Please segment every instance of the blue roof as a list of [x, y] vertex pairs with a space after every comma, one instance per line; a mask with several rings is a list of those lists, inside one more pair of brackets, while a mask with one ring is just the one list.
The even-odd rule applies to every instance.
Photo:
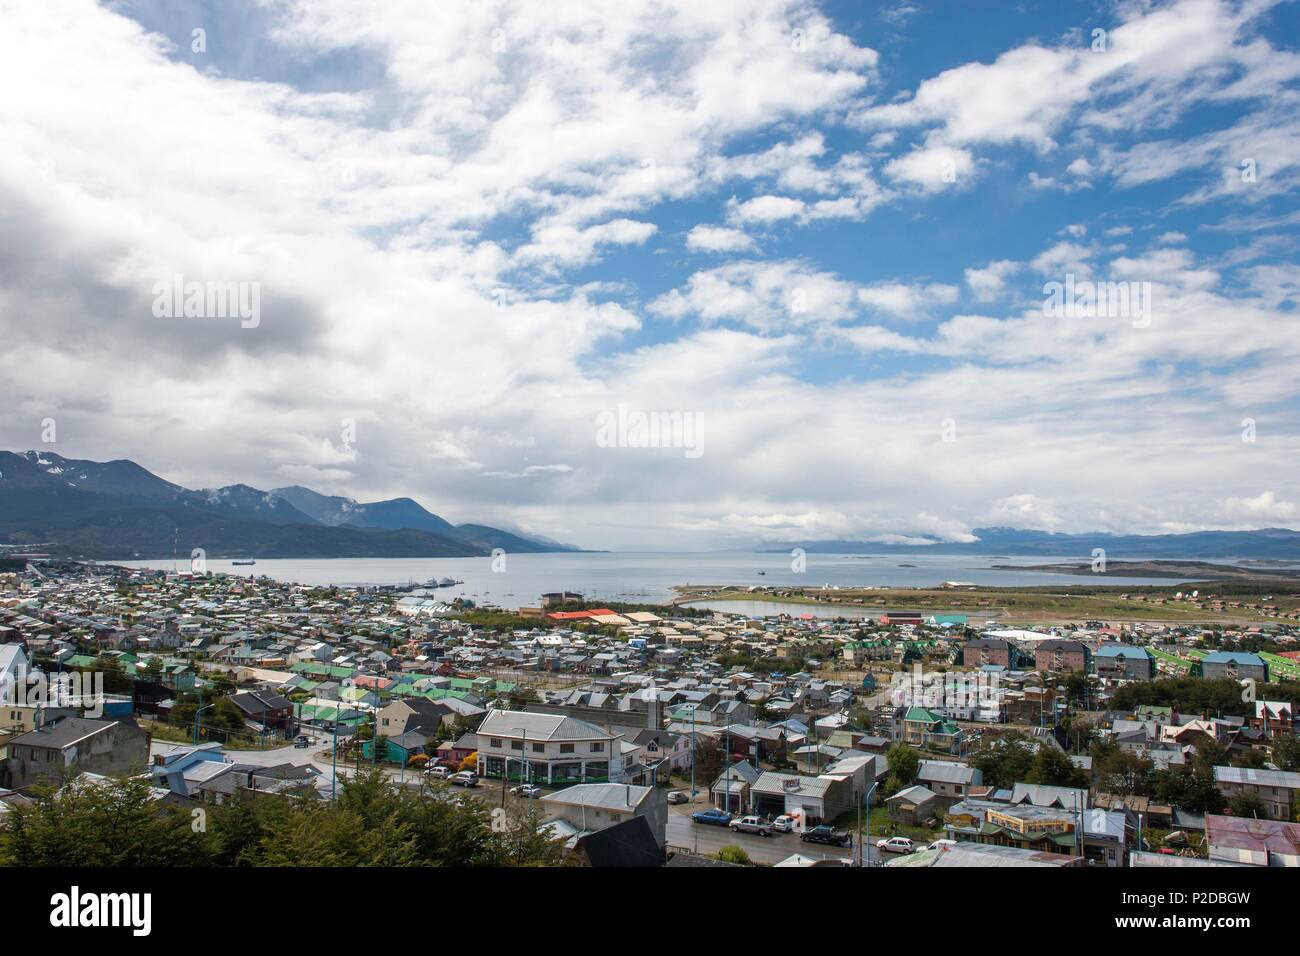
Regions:
[[1225, 651], [1215, 651], [1206, 656], [1201, 663], [1233, 663], [1239, 665], [1244, 664], [1258, 666], [1264, 666], [1265, 662], [1256, 654], [1247, 652]]
[[1154, 656], [1147, 648], [1127, 645], [1102, 645], [1095, 653], [1095, 657], [1114, 657], [1135, 658], [1140, 657], [1150, 659]]

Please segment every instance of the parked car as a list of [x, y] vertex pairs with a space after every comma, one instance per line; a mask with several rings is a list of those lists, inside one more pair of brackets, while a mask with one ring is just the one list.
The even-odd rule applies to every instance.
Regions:
[[823, 824], [806, 831], [800, 836], [803, 842], [817, 843], [830, 845], [845, 846], [851, 845], [851, 837], [847, 832], [837, 831], [828, 825]]
[[877, 841], [876, 847], [879, 851], [884, 852], [907, 854], [914, 853], [916, 848], [914, 843], [910, 838], [896, 836], [890, 838]]
[[309, 746], [309, 738], [305, 735], [298, 735], [294, 740], [294, 748], [305, 748]]
[[511, 793], [526, 799], [537, 799], [541, 797], [542, 793], [540, 787], [530, 784], [521, 784], [510, 789]]
[[692, 818], [695, 822], [703, 824], [722, 826], [726, 826], [730, 823], [732, 816], [729, 812], [716, 808], [706, 810], [698, 811], [692, 814]]
[[686, 790], [676, 790], [669, 793], [666, 800], [670, 804], [683, 804], [689, 802], [690, 797]]
[[450, 782], [455, 785], [466, 787], [474, 787], [478, 785], [479, 779], [476, 773], [469, 771], [461, 771], [450, 777]]
[[772, 822], [772, 827], [775, 832], [782, 833], [787, 833], [794, 832], [796, 825], [794, 817], [787, 815], [780, 815]]
[[946, 847], [954, 847], [958, 845], [957, 841], [949, 839], [938, 839], [931, 842], [925, 849], [929, 850], [933, 850]]
[[733, 831], [738, 832], [752, 833], [767, 837], [774, 833], [772, 825], [763, 821], [761, 817], [754, 815], [747, 815], [731, 821], [729, 825]]
[[426, 774], [432, 778], [446, 780], [453, 776], [453, 771], [448, 767], [440, 765], [436, 765], [426, 770]]

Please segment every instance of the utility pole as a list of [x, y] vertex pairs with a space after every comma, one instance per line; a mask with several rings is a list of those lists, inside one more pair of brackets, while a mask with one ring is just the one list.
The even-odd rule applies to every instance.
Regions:
[[730, 722], [725, 727], [724, 781], [725, 791], [725, 809], [731, 813], [730, 798], [730, 766], [731, 762], [730, 743], [730, 733], [729, 735]]
[[692, 800], [698, 792], [696, 786], [696, 716], [695, 703], [688, 704], [691, 708], [691, 794]]

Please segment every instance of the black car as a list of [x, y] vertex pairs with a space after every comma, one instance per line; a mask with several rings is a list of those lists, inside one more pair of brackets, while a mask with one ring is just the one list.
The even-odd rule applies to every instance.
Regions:
[[805, 832], [800, 836], [803, 842], [817, 843], [840, 846], [850, 846], [852, 837], [847, 833], [835, 830], [831, 827], [826, 825], [820, 825]]

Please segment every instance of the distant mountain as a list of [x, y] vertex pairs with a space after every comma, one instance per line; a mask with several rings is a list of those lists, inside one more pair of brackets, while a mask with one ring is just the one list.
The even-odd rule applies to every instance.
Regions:
[[975, 542], [968, 543], [933, 540], [925, 544], [887, 544], [851, 540], [795, 542], [776, 548], [768, 546], [763, 549], [787, 551], [796, 546], [813, 553], [875, 554], [973, 554], [980, 555], [1090, 557], [1094, 548], [1103, 548], [1109, 558], [1125, 557], [1134, 558], [1300, 559], [1300, 532], [1288, 529], [1274, 528], [1246, 531], [1210, 531], [1163, 535], [1118, 535], [1104, 532], [1067, 534], [999, 527], [974, 529]]
[[201, 498], [201, 504], [209, 508], [216, 509], [245, 520], [285, 523], [319, 524], [317, 520], [295, 507], [288, 501], [274, 494], [262, 491], [243, 484], [237, 484], [215, 489], [205, 489], [195, 493], [187, 493], [186, 502]]
[[270, 494], [287, 502], [319, 523], [331, 526], [349, 525], [361, 528], [395, 529], [408, 528], [444, 533], [452, 532], [455, 528], [450, 522], [428, 511], [410, 498], [399, 498], [363, 504], [349, 498], [338, 496], [327, 496], [301, 486], [290, 486], [271, 490]]
[[89, 492], [157, 499], [174, 498], [186, 493], [186, 489], [156, 476], [134, 462], [127, 460], [100, 462], [67, 459], [54, 453], [29, 451], [24, 453], [0, 451], [0, 478], [10, 487], [46, 488], [55, 487], [70, 487]]
[[324, 525], [379, 529], [417, 529], [443, 534], [478, 546], [490, 552], [494, 547], [515, 553], [529, 553], [580, 550], [552, 542], [539, 540], [488, 526], [473, 524], [454, 525], [443, 518], [428, 511], [412, 499], [404, 497], [363, 504], [342, 496], [326, 496], [300, 486], [272, 489], [272, 493]]
[[482, 525], [456, 526], [407, 498], [362, 504], [346, 498], [326, 496], [298, 486], [266, 492], [240, 483], [216, 489], [193, 490], [165, 481], [132, 461], [97, 462], [64, 458], [51, 452], [0, 452], [0, 541], [65, 554], [108, 560], [167, 557], [175, 551], [186, 557], [193, 548], [203, 548], [209, 557], [454, 557], [487, 555], [497, 546], [513, 552], [569, 550]]

